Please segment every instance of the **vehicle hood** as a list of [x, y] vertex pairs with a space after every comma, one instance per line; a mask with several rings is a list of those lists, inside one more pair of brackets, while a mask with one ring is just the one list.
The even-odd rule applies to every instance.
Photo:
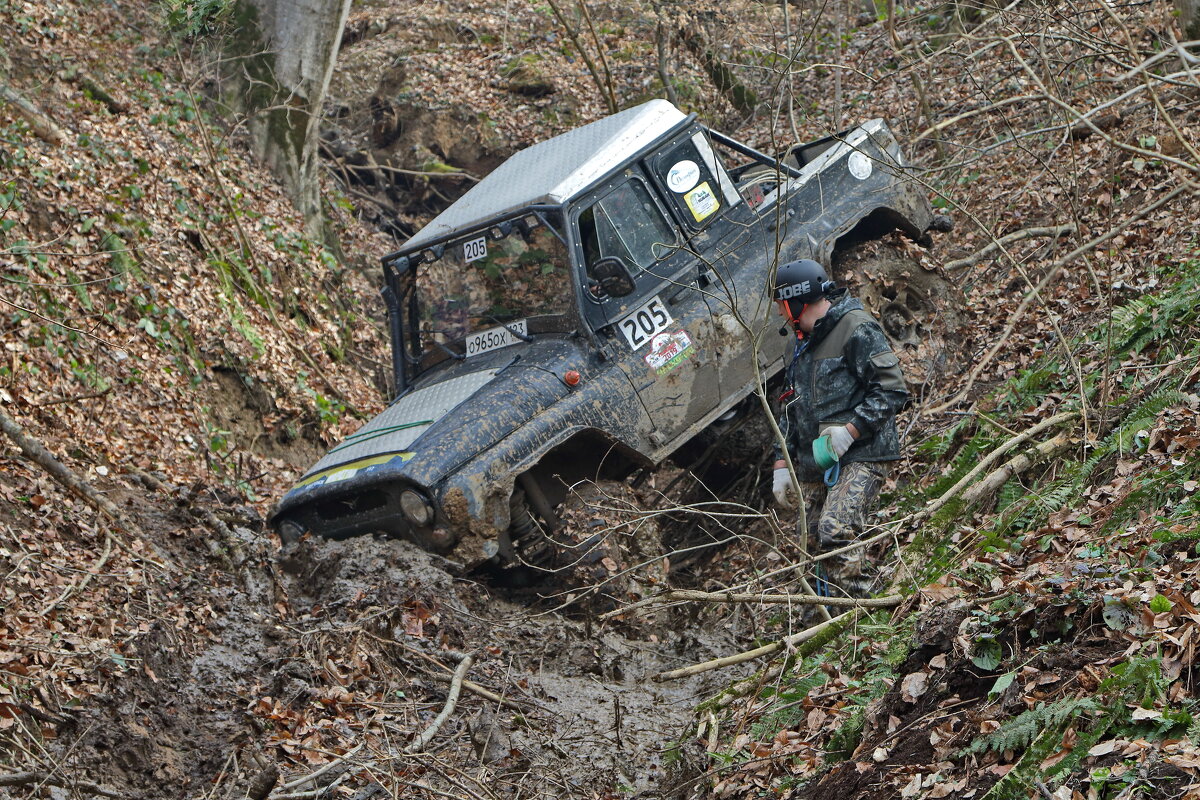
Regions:
[[284, 497], [277, 512], [327, 493], [352, 491], [360, 485], [401, 479], [430, 488], [472, 458], [492, 446], [567, 394], [568, 388], [561, 378], [568, 370], [581, 370], [584, 357], [574, 345], [564, 340], [543, 340], [475, 359], [454, 363], [420, 379], [412, 388], [319, 460]]

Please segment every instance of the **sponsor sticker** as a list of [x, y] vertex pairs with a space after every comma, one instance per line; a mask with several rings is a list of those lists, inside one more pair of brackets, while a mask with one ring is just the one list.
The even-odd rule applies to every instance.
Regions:
[[717, 211], [719, 207], [719, 202], [706, 181], [684, 195], [685, 202], [697, 222], [702, 221]]
[[873, 169], [873, 165], [871, 160], [867, 155], [860, 151], [855, 151], [849, 155], [847, 162], [847, 166], [851, 175], [857, 179], [864, 180], [870, 176]]
[[700, 176], [699, 166], [692, 160], [683, 160], [672, 166], [667, 175], [667, 183], [670, 189], [677, 193], [682, 193], [694, 188]]
[[663, 375], [671, 371], [693, 355], [692, 343], [686, 331], [681, 329], [673, 332], [665, 332], [657, 335], [652, 339], [650, 350], [644, 358], [645, 362], [658, 375]]

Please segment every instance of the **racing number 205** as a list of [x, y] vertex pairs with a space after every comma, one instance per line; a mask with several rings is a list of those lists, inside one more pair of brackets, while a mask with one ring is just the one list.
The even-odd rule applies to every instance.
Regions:
[[636, 350], [650, 341], [652, 337], [666, 328], [673, 321], [660, 299], [656, 296], [620, 321], [619, 326], [632, 350]]

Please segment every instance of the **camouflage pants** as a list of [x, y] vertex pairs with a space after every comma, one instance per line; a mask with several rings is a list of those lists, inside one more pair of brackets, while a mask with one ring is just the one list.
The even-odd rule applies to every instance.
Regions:
[[[802, 483], [809, 529], [809, 551], [815, 555], [851, 544], [863, 535], [867, 517], [873, 509], [890, 469], [890, 462], [857, 462], [843, 465], [838, 482], [829, 489], [822, 483]], [[869, 594], [876, 569], [866, 556], [866, 547], [821, 561], [818, 575], [827, 585], [828, 595], [861, 597]]]

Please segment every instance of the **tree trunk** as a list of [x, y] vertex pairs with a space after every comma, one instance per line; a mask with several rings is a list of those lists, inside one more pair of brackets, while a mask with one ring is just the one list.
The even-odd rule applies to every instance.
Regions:
[[1200, 40], [1200, 0], [1174, 0], [1174, 4], [1179, 16], [1179, 23], [1185, 39], [1189, 41]]
[[223, 100], [237, 112], [247, 114], [256, 154], [267, 164], [289, 193], [313, 234], [321, 233], [321, 212], [318, 180], [319, 157], [318, 152], [321, 111], [350, 7], [350, 0], [240, 0], [237, 9], [236, 32], [227, 47], [228, 64], [223, 81]]

